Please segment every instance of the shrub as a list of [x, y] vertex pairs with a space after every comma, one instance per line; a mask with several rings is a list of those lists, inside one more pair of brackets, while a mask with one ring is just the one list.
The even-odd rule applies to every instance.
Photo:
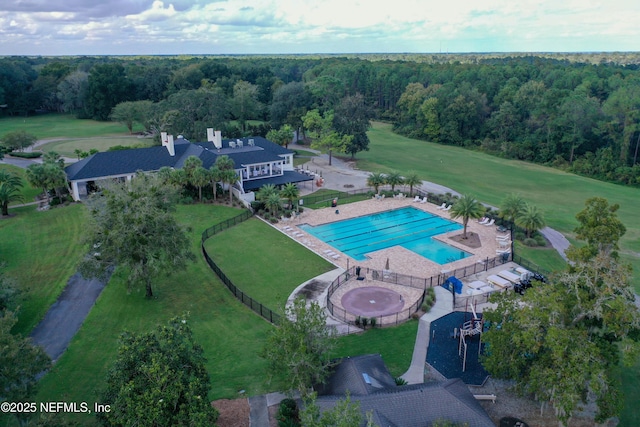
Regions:
[[362, 327], [366, 329], [368, 323], [368, 319], [365, 317], [364, 317], [361, 319]]
[[525, 233], [521, 231], [516, 231], [514, 234], [514, 239], [518, 241], [523, 241], [526, 237]]
[[279, 427], [291, 427], [300, 426], [299, 419], [299, 412], [297, 404], [295, 400], [290, 398], [285, 398], [280, 403], [276, 417]]
[[395, 380], [396, 385], [399, 386], [406, 385], [407, 383], [407, 382], [404, 378], [398, 377], [396, 377]]
[[538, 234], [534, 237], [538, 245], [539, 246], [543, 247], [547, 245], [547, 241], [545, 237], [542, 235], [540, 234]]
[[355, 320], [355, 324], [356, 326], [360, 326], [361, 324], [361, 317], [359, 316], [357, 316]]
[[370, 324], [372, 328], [376, 328], [375, 327], [377, 323], [377, 318], [373, 317], [369, 319], [370, 323]]
[[273, 224], [277, 223], [279, 220], [277, 218], [273, 217], [268, 220]]
[[42, 156], [42, 152], [11, 152], [10, 155], [14, 157], [25, 158], [30, 159], [34, 158], [38, 158]]
[[192, 197], [190, 196], [184, 196], [186, 197], [182, 197], [179, 202], [180, 202], [180, 204], [188, 205], [193, 204], [194, 201]]
[[533, 238], [525, 238], [523, 242], [526, 246], [530, 247], [534, 247], [538, 246], [538, 242]]

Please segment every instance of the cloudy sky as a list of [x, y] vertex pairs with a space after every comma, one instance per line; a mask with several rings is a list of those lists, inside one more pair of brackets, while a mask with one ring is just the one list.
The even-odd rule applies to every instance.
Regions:
[[5, 0], [0, 3], [0, 55], [216, 54], [422, 52], [640, 51], [640, 1], [636, 0], [249, 0]]

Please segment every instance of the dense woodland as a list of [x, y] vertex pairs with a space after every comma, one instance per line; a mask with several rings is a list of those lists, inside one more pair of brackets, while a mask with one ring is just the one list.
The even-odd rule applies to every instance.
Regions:
[[545, 164], [588, 176], [630, 185], [640, 185], [639, 147], [640, 143], [640, 73], [637, 54], [586, 55], [440, 55], [281, 56], [127, 57], [0, 57], [0, 115], [26, 115], [49, 111], [73, 113], [79, 118], [120, 121], [132, 129], [135, 122], [154, 135], [163, 130], [197, 140], [204, 139], [207, 126], [222, 129], [226, 138], [252, 134], [264, 135], [287, 124], [307, 136], [302, 117], [314, 109], [323, 117], [333, 116], [333, 130], [342, 135], [354, 135], [343, 150], [352, 155], [368, 148], [368, 138], [362, 136], [362, 123], [370, 119], [392, 122], [397, 133], [419, 139], [484, 151], [495, 155]]

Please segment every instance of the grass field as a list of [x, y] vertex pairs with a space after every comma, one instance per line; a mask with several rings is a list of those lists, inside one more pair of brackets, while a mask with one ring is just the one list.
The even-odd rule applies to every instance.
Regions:
[[[129, 135], [128, 129], [123, 125], [116, 122], [107, 121], [102, 122], [86, 119], [81, 120], [70, 114], [62, 114], [48, 113], [50, 114], [37, 115], [24, 118], [6, 117], [0, 119], [0, 136], [13, 131], [22, 130], [34, 135], [39, 139], [64, 138], [83, 138], [99, 136], [106, 136]], [[133, 132], [138, 132], [143, 128], [134, 126]]]
[[40, 147], [41, 150], [47, 152], [55, 151], [62, 156], [76, 158], [75, 149], [88, 152], [93, 148], [101, 152], [107, 151], [111, 147], [119, 145], [127, 147], [147, 147], [153, 145], [153, 138], [143, 138], [132, 136], [115, 136], [113, 137], [100, 137], [84, 138], [66, 139], [50, 142]]
[[50, 306], [57, 298], [64, 288], [68, 279], [76, 270], [76, 266], [82, 254], [83, 248], [80, 244], [86, 224], [86, 212], [83, 206], [74, 204], [66, 207], [55, 208], [48, 211], [38, 212], [34, 206], [11, 209], [10, 213], [16, 216], [0, 219], [0, 261], [6, 264], [5, 273], [16, 281], [24, 293], [21, 296], [19, 320], [14, 328], [15, 332], [28, 334], [43, 317]]
[[[308, 249], [257, 218], [252, 218], [209, 239], [205, 245], [207, 251], [225, 273], [243, 292], [272, 310], [281, 313], [288, 298], [295, 288], [305, 281], [335, 268], [334, 266]], [[273, 268], [275, 261], [282, 268]]]
[[536, 205], [544, 212], [548, 225], [571, 237], [577, 224], [574, 216], [584, 208], [584, 203], [588, 198], [596, 196], [603, 197], [621, 206], [618, 214], [628, 231], [621, 241], [623, 259], [631, 263], [636, 273], [632, 282], [636, 291], [640, 293], [640, 222], [637, 218], [640, 211], [640, 189], [603, 182], [567, 173], [554, 169], [520, 161], [503, 159], [478, 152], [411, 139], [394, 134], [389, 124], [375, 123], [369, 133], [371, 150], [357, 154], [359, 169], [386, 172], [393, 170], [403, 171], [414, 170], [424, 179], [441, 184], [461, 193], [468, 193], [484, 202], [498, 207], [508, 193], [518, 193], [526, 200]]

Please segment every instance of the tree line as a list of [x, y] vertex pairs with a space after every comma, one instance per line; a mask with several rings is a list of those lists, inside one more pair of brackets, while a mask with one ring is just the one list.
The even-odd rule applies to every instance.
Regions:
[[[640, 184], [640, 76], [637, 63], [620, 64], [612, 62], [591, 63], [537, 56], [409, 56], [301, 56], [175, 57], [85, 57], [33, 58], [12, 57], [0, 59], [0, 112], [10, 115], [27, 115], [39, 110], [74, 113], [80, 118], [114, 119], [132, 128], [137, 123], [150, 133], [166, 131], [202, 140], [206, 127], [215, 126], [229, 138], [266, 134], [287, 125], [306, 138], [309, 130], [321, 148], [339, 150], [353, 155], [369, 148], [365, 131], [370, 118], [392, 122], [397, 133], [419, 139], [484, 151], [495, 155], [549, 165], [591, 177], [633, 185]], [[330, 116], [332, 127], [321, 125]]]

